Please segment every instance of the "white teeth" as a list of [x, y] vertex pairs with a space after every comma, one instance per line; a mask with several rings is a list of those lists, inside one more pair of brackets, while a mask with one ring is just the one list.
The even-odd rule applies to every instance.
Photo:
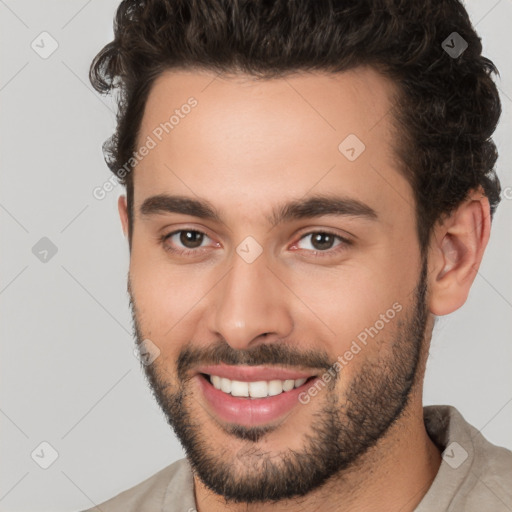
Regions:
[[226, 393], [231, 393], [231, 383], [232, 381], [226, 378], [221, 378], [221, 390]]
[[268, 395], [270, 396], [274, 396], [279, 394], [283, 392], [283, 382], [279, 380], [272, 380], [269, 382], [268, 391]]
[[237, 396], [248, 397], [249, 395], [249, 383], [247, 382], [235, 381], [231, 381], [231, 392], [232, 396]]
[[212, 383], [216, 389], [221, 389], [221, 378], [218, 376], [212, 375], [211, 378]]
[[292, 389], [293, 389], [295, 384], [293, 379], [288, 379], [290, 380], [285, 380], [282, 387], [283, 389], [283, 391], [289, 391]]
[[215, 388], [233, 396], [257, 398], [263, 398], [269, 396], [275, 396], [301, 386], [306, 382], [307, 378], [281, 380], [261, 381], [249, 382], [232, 380], [214, 375], [210, 375], [210, 380]]
[[253, 382], [249, 383], [249, 394], [251, 397], [258, 398], [262, 398], [268, 396], [268, 383], [265, 381], [256, 381], [258, 382]]

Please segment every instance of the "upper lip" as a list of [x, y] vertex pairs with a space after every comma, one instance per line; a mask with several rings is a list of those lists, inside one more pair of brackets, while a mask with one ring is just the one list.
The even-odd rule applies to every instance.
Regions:
[[196, 372], [210, 375], [214, 375], [232, 380], [247, 382], [278, 380], [287, 380], [304, 378], [308, 378], [315, 375], [310, 372], [270, 366], [250, 366], [217, 364], [198, 367]]

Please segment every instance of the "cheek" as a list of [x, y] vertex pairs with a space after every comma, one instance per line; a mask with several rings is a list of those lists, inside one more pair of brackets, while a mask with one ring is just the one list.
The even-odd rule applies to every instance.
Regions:
[[333, 361], [338, 360], [343, 368], [344, 376], [351, 379], [366, 360], [380, 360], [387, 357], [388, 352], [396, 337], [398, 321], [404, 320], [406, 308], [410, 302], [409, 289], [416, 285], [416, 274], [408, 270], [400, 273], [399, 268], [403, 264], [388, 254], [365, 264], [350, 264], [334, 269], [317, 270], [306, 277], [296, 275], [291, 286], [309, 310], [301, 309], [304, 313], [297, 320], [296, 325], [298, 332], [309, 332], [309, 339], [323, 339], [327, 350]]
[[[325, 327], [332, 337], [339, 343], [349, 343], [351, 338], [378, 320], [381, 313], [385, 313], [400, 298], [394, 285], [381, 278], [379, 273], [368, 267], [361, 267], [354, 265], [348, 265], [330, 270], [323, 269], [313, 272], [306, 277], [297, 274], [291, 282], [291, 287], [309, 311], [303, 319], [307, 319], [311, 327], [315, 322], [320, 328]], [[340, 346], [338, 350], [343, 350], [345, 346]]]
[[144, 335], [156, 343], [163, 350], [167, 352], [173, 352], [180, 349], [183, 341], [192, 339], [197, 321], [197, 315], [201, 308], [201, 303], [211, 286], [202, 273], [190, 271], [190, 267], [171, 265], [167, 262], [158, 261], [157, 259], [143, 258], [143, 254], [132, 253], [130, 265], [130, 279], [132, 291], [137, 308], [138, 321]]

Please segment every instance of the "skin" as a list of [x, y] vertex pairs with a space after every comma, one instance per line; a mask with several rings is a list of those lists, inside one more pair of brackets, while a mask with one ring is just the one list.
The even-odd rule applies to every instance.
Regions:
[[[259, 83], [242, 75], [221, 77], [203, 70], [165, 72], [156, 80], [148, 99], [138, 139], [141, 146], [154, 129], [193, 95], [199, 104], [136, 166], [134, 173], [134, 220], [129, 274], [141, 335], [157, 344], [162, 354], [153, 364], [176, 386], [175, 361], [181, 349], [188, 344], [205, 349], [222, 338], [236, 351], [278, 341], [300, 350], [323, 351], [334, 360], [348, 350], [353, 339], [396, 302], [410, 310], [421, 267], [412, 188], [399, 171], [391, 148], [397, 136], [390, 121], [394, 85], [368, 67], [338, 74], [304, 73]], [[427, 435], [422, 415], [422, 385], [434, 316], [449, 314], [464, 304], [481, 261], [490, 233], [489, 203], [480, 190], [472, 191], [467, 200], [435, 226], [428, 251], [428, 317], [416, 379], [405, 411], [380, 440], [350, 468], [307, 496], [272, 504], [226, 504], [222, 496], [214, 494], [194, 475], [197, 511], [392, 510], [413, 511], [433, 481], [441, 462], [440, 452]], [[336, 193], [362, 201], [376, 211], [378, 219], [326, 215], [310, 219], [296, 220], [272, 227], [266, 217], [275, 205], [317, 193]], [[256, 443], [266, 452], [276, 454], [284, 448], [299, 449], [326, 397], [321, 394], [292, 412], [270, 433]], [[145, 198], [164, 193], [206, 199], [221, 213], [222, 223], [171, 212], [145, 217], [138, 211]], [[228, 460], [250, 443], [229, 435], [206, 410], [195, 388], [190, 413], [202, 423], [204, 438], [214, 453]], [[345, 366], [334, 391], [339, 399], [365, 363], [385, 356], [397, 327], [391, 320], [367, 347]], [[182, 256], [165, 251], [158, 236], [180, 229], [206, 232], [200, 255]], [[315, 259], [311, 234], [325, 229], [354, 241], [335, 253], [339, 240]], [[349, 134], [356, 134], [365, 144], [366, 150], [352, 163], [340, 153], [337, 146]], [[252, 236], [264, 250], [250, 265], [237, 254], [236, 247], [248, 236]], [[128, 235], [127, 200], [121, 195], [118, 205], [124, 233]], [[175, 249], [188, 249], [174, 236]]]

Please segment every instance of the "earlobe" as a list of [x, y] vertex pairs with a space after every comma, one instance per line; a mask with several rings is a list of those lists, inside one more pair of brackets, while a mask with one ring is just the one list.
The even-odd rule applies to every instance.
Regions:
[[125, 238], [128, 234], [128, 212], [127, 207], [126, 196], [122, 195], [118, 197], [118, 209], [122, 227], [122, 228]]
[[438, 316], [446, 315], [460, 308], [466, 301], [472, 284], [480, 266], [485, 248], [490, 234], [490, 207], [487, 197], [475, 194], [471, 195], [469, 200], [460, 205], [448, 218], [436, 227], [432, 238], [434, 242], [429, 252], [430, 268], [430, 291], [429, 308], [431, 313]]

